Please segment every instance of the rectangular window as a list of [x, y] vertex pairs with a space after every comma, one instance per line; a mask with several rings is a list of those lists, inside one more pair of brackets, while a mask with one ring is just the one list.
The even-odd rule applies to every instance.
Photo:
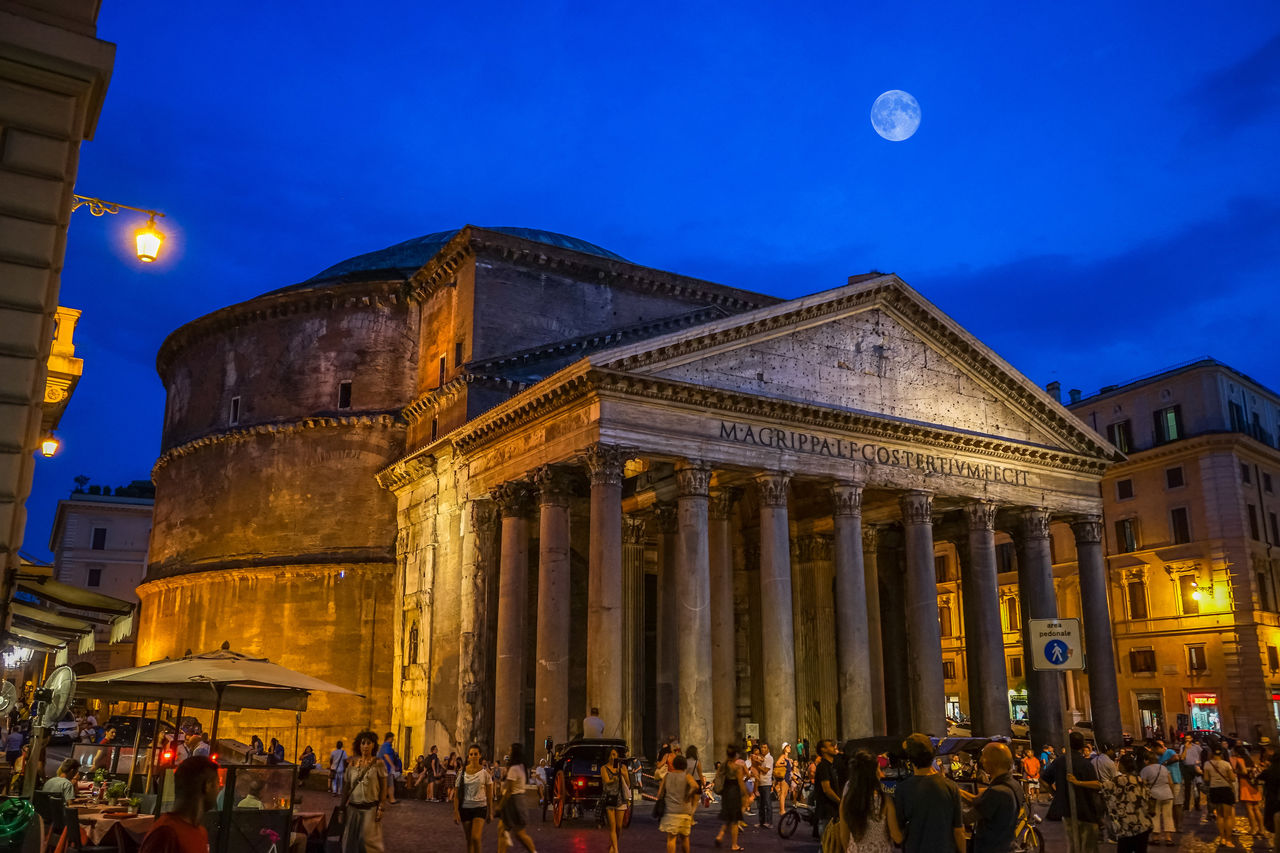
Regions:
[[445, 385], [447, 370], [447, 362], [445, 356], [441, 356], [439, 360], [439, 372], [438, 385], [441, 386]]
[[1183, 469], [1181, 466], [1165, 469], [1166, 483], [1166, 487], [1170, 489], [1176, 488], [1184, 486], [1184, 478]]
[[1171, 509], [1170, 515], [1172, 542], [1176, 544], [1185, 544], [1191, 541], [1191, 537], [1189, 525], [1189, 510], [1184, 507]]
[[99, 587], [101, 583], [101, 578], [102, 570], [99, 568], [89, 568], [87, 575], [87, 587]]
[[1280, 671], [1280, 649], [1273, 645], [1267, 646], [1267, 654], [1269, 669], [1273, 672]]
[[1156, 671], [1155, 653], [1153, 649], [1149, 648], [1143, 649], [1134, 649], [1129, 652], [1131, 671], [1134, 673], [1152, 673]]
[[1277, 514], [1274, 512], [1269, 512], [1269, 519], [1271, 534], [1271, 544], [1280, 544], [1280, 524], [1277, 519]]
[[1011, 677], [1016, 679], [1023, 677], [1022, 662], [1022, 658], [1019, 656], [1012, 656], [1008, 659], [1009, 667], [1009, 673]]
[[1252, 539], [1257, 540], [1261, 540], [1257, 508], [1250, 503], [1247, 508], [1248, 510], [1250, 533]]
[[1138, 620], [1148, 618], [1145, 581], [1139, 579], [1130, 581], [1127, 585], [1127, 594], [1130, 619]]
[[1117, 520], [1115, 526], [1118, 553], [1128, 553], [1138, 550], [1136, 530], [1137, 526], [1137, 519], [1130, 518]]
[[1241, 463], [1240, 467], [1241, 473], [1241, 479], [1244, 484], [1251, 484], [1251, 471], [1250, 466], [1246, 463]]
[[1247, 432], [1246, 428], [1247, 424], [1244, 415], [1243, 409], [1239, 403], [1232, 401], [1229, 404], [1229, 413], [1231, 430], [1237, 432]]
[[438, 436], [438, 418], [433, 418], [431, 422], [430, 433], [430, 441], [435, 441]]
[[463, 350], [464, 346], [462, 341], [455, 342], [454, 355], [454, 363], [455, 367], [459, 367], [462, 365], [463, 355]]
[[943, 672], [945, 680], [956, 680], [956, 668], [954, 659], [948, 659], [943, 661]]
[[1019, 604], [1017, 596], [1007, 596], [1004, 601], [1004, 630], [1010, 632], [1016, 631], [1020, 629], [1019, 610]]
[[91, 534], [91, 550], [105, 550], [105, 546], [107, 533], [107, 529], [103, 527], [93, 527]]
[[999, 573], [1013, 572], [1017, 570], [1016, 551], [1012, 542], [1001, 543], [996, 545], [996, 553], [997, 569]]
[[351, 397], [352, 383], [349, 379], [339, 382], [338, 405], [338, 409], [342, 410], [351, 408]]
[[1274, 604], [1272, 600], [1270, 586], [1266, 572], [1258, 572], [1256, 576], [1259, 604], [1260, 609], [1270, 611], [1274, 611]]
[[1263, 472], [1262, 475], [1262, 482], [1263, 488], [1266, 493], [1273, 493], [1273, 487], [1271, 473]]
[[1153, 414], [1155, 443], [1160, 444], [1178, 440], [1184, 436], [1180, 409], [1180, 405], [1175, 405], [1157, 411]]
[[1117, 480], [1117, 500], [1126, 500], [1134, 497], [1133, 483], [1132, 479]]
[[1205, 647], [1202, 645], [1187, 645], [1188, 669], [1189, 673], [1201, 673], [1207, 670], [1207, 661], [1205, 653]]
[[239, 423], [241, 410], [241, 399], [238, 395], [231, 399], [229, 418], [229, 425], [236, 425]]
[[947, 555], [935, 555], [935, 578], [937, 583], [942, 583], [950, 580]]
[[1132, 449], [1132, 433], [1130, 421], [1126, 420], [1107, 426], [1107, 438], [1121, 453], [1129, 453]]
[[1191, 574], [1183, 574], [1178, 577], [1179, 591], [1183, 615], [1195, 615], [1200, 613], [1199, 590], [1195, 576]]

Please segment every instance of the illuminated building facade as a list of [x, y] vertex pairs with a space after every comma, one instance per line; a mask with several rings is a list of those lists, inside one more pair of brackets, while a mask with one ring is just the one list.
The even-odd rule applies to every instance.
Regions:
[[[139, 660], [231, 644], [363, 692], [364, 701], [313, 699], [303, 740], [331, 741], [362, 725], [397, 730], [402, 754], [477, 741], [497, 745], [571, 737], [589, 707], [598, 706], [607, 729], [648, 750], [669, 733], [716, 751], [755, 722], [771, 741], [944, 728], [948, 685], [934, 557], [952, 549], [976, 642], [964, 651], [968, 708], [987, 733], [1009, 730], [1008, 635], [1001, 630], [1004, 541], [1017, 553], [1018, 607], [1030, 617], [1057, 617], [1054, 556], [1075, 561], [1090, 660], [1106, 661], [1112, 650], [1098, 485], [1116, 450], [894, 275], [857, 275], [842, 287], [787, 301], [636, 265], [600, 247], [548, 232], [466, 227], [351, 259], [307, 281], [195, 320], [168, 338], [157, 361], [168, 395], [150, 565], [143, 587]], [[1035, 741], [1063, 728], [1059, 677], [1025, 676]], [[1108, 731], [1121, 726], [1113, 666], [1091, 672], [1090, 713]]]

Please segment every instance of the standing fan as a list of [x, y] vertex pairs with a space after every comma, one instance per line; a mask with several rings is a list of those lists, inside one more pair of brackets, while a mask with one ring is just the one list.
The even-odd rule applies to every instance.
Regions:
[[33, 717], [35, 717], [39, 726], [50, 728], [56, 725], [68, 708], [74, 695], [76, 680], [73, 670], [68, 666], [59, 666], [50, 673], [42, 688], [36, 691]]
[[0, 715], [6, 715], [17, 706], [18, 700], [18, 696], [16, 688], [13, 683], [6, 680], [0, 683]]

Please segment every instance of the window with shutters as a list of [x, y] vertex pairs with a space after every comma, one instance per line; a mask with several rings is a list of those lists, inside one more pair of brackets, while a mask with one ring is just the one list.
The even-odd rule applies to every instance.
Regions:
[[1247, 506], [1248, 514], [1250, 533], [1252, 539], [1257, 540], [1261, 540], [1258, 514], [1257, 509], [1254, 505], [1250, 504]]
[[1270, 670], [1274, 673], [1280, 670], [1280, 649], [1273, 645], [1269, 645], [1267, 649], [1268, 665]]
[[1131, 672], [1136, 673], [1154, 673], [1156, 670], [1156, 662], [1154, 649], [1148, 648], [1132, 649], [1129, 653]]
[[951, 609], [949, 605], [941, 605], [938, 610], [940, 627], [940, 633], [942, 637], [951, 637], [953, 632]]
[[1204, 644], [1187, 645], [1188, 672], [1191, 674], [1204, 673], [1208, 668]]
[[1133, 479], [1124, 479], [1116, 482], [1117, 500], [1126, 500], [1134, 497]]
[[950, 574], [949, 561], [947, 555], [936, 555], [934, 559], [935, 563], [935, 578], [937, 583], [941, 583], [953, 580]]
[[1126, 420], [1107, 426], [1107, 438], [1120, 452], [1127, 453], [1131, 451], [1133, 447], [1131, 425], [1129, 420]]
[[947, 659], [943, 661], [943, 671], [944, 679], [949, 681], [956, 679], [956, 664], [954, 659]]
[[1185, 507], [1178, 507], [1170, 511], [1171, 534], [1173, 544], [1185, 544], [1191, 542], [1191, 536], [1189, 524], [1189, 510]]
[[1185, 485], [1184, 478], [1184, 474], [1182, 466], [1176, 466], [1165, 470], [1166, 482], [1166, 487], [1169, 489], [1179, 488]]
[[1241, 463], [1240, 467], [1242, 484], [1251, 484], [1251, 467], [1246, 463]]
[[91, 550], [105, 550], [107, 531], [106, 527], [93, 527], [91, 533]]
[[1020, 629], [1019, 608], [1019, 602], [1017, 596], [1007, 596], [1004, 600], [1003, 617], [1004, 615], [1004, 630], [1008, 632], [1018, 631]]
[[1130, 619], [1139, 620], [1148, 618], [1147, 598], [1145, 581], [1141, 579], [1130, 580], [1126, 587], [1129, 615]]
[[1200, 603], [1199, 599], [1200, 593], [1196, 579], [1193, 574], [1178, 575], [1179, 596], [1183, 615], [1196, 615], [1200, 613]]
[[1181, 415], [1180, 405], [1175, 405], [1157, 411], [1153, 414], [1155, 443], [1161, 444], [1177, 440], [1184, 437]]
[[1137, 520], [1133, 518], [1116, 520], [1115, 527], [1118, 553], [1128, 553], [1138, 550], [1137, 527]]
[[89, 568], [87, 574], [86, 585], [89, 587], [100, 587], [101, 584], [102, 568]]
[[1022, 657], [1018, 656], [1011, 656], [1008, 660], [1009, 668], [1009, 676], [1015, 679], [1019, 679], [1023, 677]]

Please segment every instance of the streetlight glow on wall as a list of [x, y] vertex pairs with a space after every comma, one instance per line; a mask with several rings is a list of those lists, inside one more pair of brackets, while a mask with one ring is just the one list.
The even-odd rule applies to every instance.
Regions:
[[145, 226], [135, 231], [136, 254], [140, 261], [147, 263], [155, 262], [165, 235], [155, 227], [155, 217], [164, 217], [164, 213], [100, 199], [75, 195], [72, 211], [87, 205], [92, 215], [99, 216], [106, 214], [118, 214], [122, 208], [148, 214], [149, 219]]

